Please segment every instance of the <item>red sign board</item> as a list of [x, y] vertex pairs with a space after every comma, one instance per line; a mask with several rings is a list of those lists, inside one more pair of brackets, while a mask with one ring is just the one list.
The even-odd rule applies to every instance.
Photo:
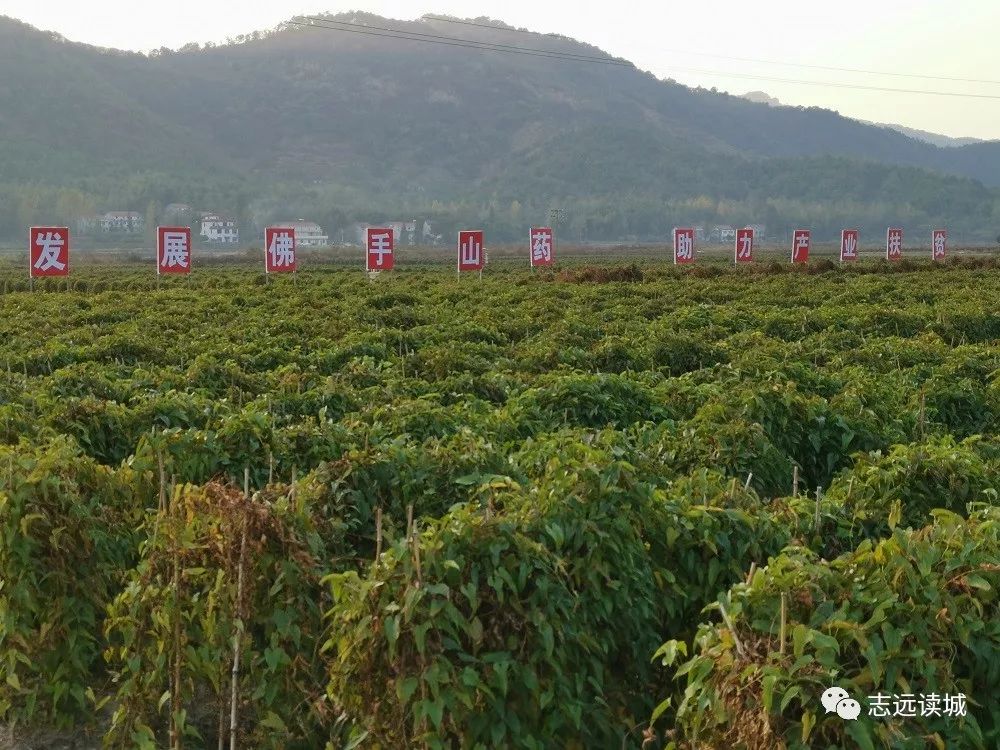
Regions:
[[185, 274], [190, 273], [192, 264], [191, 243], [191, 227], [162, 227], [157, 227], [157, 274]]
[[480, 230], [465, 230], [459, 232], [458, 243], [458, 271], [482, 271], [485, 264], [484, 249], [484, 232]]
[[736, 233], [735, 254], [735, 263], [753, 263], [754, 237], [754, 230], [750, 228], [738, 229]]
[[297, 268], [296, 239], [295, 229], [286, 227], [266, 227], [265, 232], [265, 273], [277, 273], [294, 272]]
[[689, 264], [694, 262], [695, 258], [695, 230], [692, 228], [674, 228], [673, 233], [674, 264]]
[[394, 270], [394, 232], [392, 228], [367, 227], [366, 232], [366, 271], [373, 271]]
[[531, 267], [542, 266], [551, 266], [554, 262], [554, 234], [552, 228], [548, 227], [534, 227], [530, 229], [529, 238], [530, 261]]
[[932, 241], [932, 259], [936, 261], [940, 260], [944, 260], [947, 254], [947, 231], [943, 229], [933, 230]]
[[69, 272], [69, 260], [70, 240], [69, 229], [65, 227], [30, 227], [29, 232], [29, 277], [67, 276]]
[[859, 244], [859, 231], [846, 229], [842, 231], [840, 257], [840, 262], [852, 262], [858, 260]]
[[811, 230], [798, 229], [794, 231], [793, 235], [792, 254], [792, 263], [808, 263], [811, 246]]
[[890, 228], [887, 230], [886, 253], [886, 259], [892, 261], [901, 260], [903, 253], [903, 229], [899, 228]]

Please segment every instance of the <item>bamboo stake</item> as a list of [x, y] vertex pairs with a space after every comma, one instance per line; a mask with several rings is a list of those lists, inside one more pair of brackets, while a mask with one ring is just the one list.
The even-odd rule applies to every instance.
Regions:
[[816, 496], [815, 505], [815, 531], [818, 535], [820, 528], [820, 506], [821, 492], [822, 488], [819, 486], [817, 486], [815, 496]]
[[158, 505], [161, 515], [166, 509], [166, 480], [164, 462], [162, 448], [157, 448], [157, 457], [159, 477], [159, 484]]
[[799, 468], [796, 464], [793, 468], [793, 486], [792, 497], [798, 497], [799, 481]]
[[749, 584], [751, 583], [757, 568], [756, 562], [754, 560], [751, 564], [748, 574], [746, 578], [746, 583]]
[[731, 620], [726, 610], [725, 605], [720, 602], [719, 605], [722, 616], [727, 627], [731, 632], [736, 649], [738, 653], [742, 658], [746, 658], [746, 652], [738, 636]]
[[919, 431], [922, 439], [926, 438], [925, 420], [926, 392], [922, 389], [920, 395], [919, 418]]
[[382, 546], [382, 508], [380, 506], [376, 508], [376, 547], [375, 562], [377, 566], [381, 556]]
[[418, 522], [414, 522], [414, 532], [413, 545], [415, 564], [417, 579], [417, 587], [419, 588], [422, 583], [422, 577], [420, 551], [419, 535], [418, 528]]
[[223, 697], [224, 693], [225, 667], [224, 660], [219, 659], [219, 682], [220, 690], [217, 735], [217, 750], [225, 750], [226, 709], [225, 702]]
[[785, 651], [786, 632], [787, 624], [787, 598], [785, 592], [781, 592], [781, 604], [779, 638], [779, 654], [783, 655]]
[[173, 677], [173, 685], [171, 693], [171, 747], [175, 750], [182, 750], [182, 741], [180, 727], [177, 720], [181, 705], [181, 633], [180, 600], [180, 558], [179, 539], [181, 531], [180, 526], [180, 488], [174, 486], [172, 497], [172, 511], [174, 531], [173, 538], [173, 618], [174, 654]]
[[751, 481], [753, 476], [753, 472], [749, 473], [745, 483], [744, 490], [744, 491], [748, 491], [750, 486]]
[[241, 651], [240, 645], [245, 626], [241, 610], [242, 603], [247, 532], [249, 521], [249, 466], [244, 469], [244, 512], [239, 555], [237, 566], [237, 589], [234, 610], [236, 617], [236, 627], [233, 637], [233, 660], [231, 674], [230, 720], [230, 750], [237, 750], [238, 714], [237, 710], [238, 702], [238, 683]]
[[230, 725], [230, 750], [236, 750], [237, 745], [238, 715], [237, 711], [238, 699], [238, 680], [240, 665], [240, 644], [244, 628], [243, 619], [239, 612], [243, 589], [244, 569], [244, 561], [247, 532], [247, 519], [244, 519], [244, 526], [241, 536], [240, 553], [238, 565], [238, 575], [236, 604], [237, 624], [236, 631], [233, 636], [233, 664], [231, 672]]

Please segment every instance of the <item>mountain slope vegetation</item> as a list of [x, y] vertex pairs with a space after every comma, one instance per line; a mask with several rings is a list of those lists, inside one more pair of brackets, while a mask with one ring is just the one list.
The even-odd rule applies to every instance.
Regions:
[[[1000, 224], [1000, 144], [984, 143], [944, 149], [817, 108], [774, 107], [662, 80], [633, 67], [542, 59], [289, 25], [228, 43], [141, 55], [76, 44], [9, 19], [0, 19], [0, 59], [6, 72], [0, 90], [0, 234], [21, 235], [25, 224], [45, 218], [69, 221], [84, 210], [131, 209], [154, 213], [175, 200], [233, 213], [248, 223], [308, 214], [333, 231], [353, 221], [408, 214], [432, 217], [445, 230], [465, 221], [480, 221], [495, 236], [520, 236], [525, 221], [541, 220], [556, 205], [567, 209], [569, 237], [585, 240], [657, 237], [671, 223], [764, 221], [778, 231], [806, 220], [831, 233], [846, 222], [881, 231], [886, 222], [905, 221], [919, 230], [940, 223], [973, 237], [994, 237]], [[431, 20], [402, 22], [356, 13], [327, 17], [337, 21], [603, 57], [602, 51], [565, 37], [521, 34]]]

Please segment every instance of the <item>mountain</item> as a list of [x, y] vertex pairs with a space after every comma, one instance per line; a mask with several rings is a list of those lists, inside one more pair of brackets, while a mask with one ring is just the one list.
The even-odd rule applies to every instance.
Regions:
[[762, 91], [752, 91], [742, 95], [742, 98], [755, 103], [766, 104], [770, 106], [783, 106], [780, 100]]
[[287, 25], [228, 44], [141, 55], [79, 45], [6, 18], [0, 24], [0, 228], [20, 237], [25, 222], [61, 206], [66, 221], [75, 205], [148, 211], [175, 201], [236, 213], [242, 220], [259, 222], [309, 214], [333, 231], [354, 221], [425, 215], [449, 231], [461, 222], [479, 221], [496, 236], [521, 237], [525, 222], [543, 220], [552, 205], [568, 209], [567, 233], [582, 239], [659, 238], [672, 222], [767, 222], [778, 229], [804, 222], [831, 232], [843, 223], [902, 221], [923, 226], [942, 222], [970, 233], [995, 235], [999, 222], [1000, 144], [986, 143], [944, 149], [816, 108], [775, 107], [659, 79], [630, 65], [593, 64], [386, 38], [382, 28], [613, 59], [600, 50], [565, 37], [522, 33], [483, 18], [486, 28], [431, 19], [403, 22], [354, 13], [327, 17], [330, 22], [368, 25], [368, 34]]
[[[942, 148], [955, 148], [988, 142], [983, 139], [968, 137], [953, 137], [896, 124], [886, 124], [863, 120], [858, 121], [867, 125], [892, 130], [919, 141]], [[780, 100], [762, 91], [754, 91], [743, 94], [741, 98], [757, 103], [762, 103], [774, 107], [784, 106]]]
[[989, 142], [982, 139], [967, 137], [953, 137], [904, 126], [897, 124], [886, 124], [881, 126], [897, 131], [917, 140], [922, 141], [937, 146], [945, 148], [956, 148]]

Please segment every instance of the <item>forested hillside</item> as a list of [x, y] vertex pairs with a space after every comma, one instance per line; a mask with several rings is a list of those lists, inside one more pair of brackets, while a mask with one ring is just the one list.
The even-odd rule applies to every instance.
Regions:
[[[236, 214], [245, 224], [308, 214], [332, 231], [353, 221], [414, 214], [435, 220], [444, 231], [467, 220], [482, 223], [495, 238], [520, 237], [525, 222], [539, 220], [553, 205], [566, 209], [566, 234], [578, 240], [655, 238], [677, 222], [765, 222], [776, 231], [805, 222], [828, 234], [847, 223], [876, 231], [895, 221], [919, 229], [946, 223], [959, 237], [992, 238], [1000, 231], [1000, 143], [941, 148], [823, 110], [775, 107], [657, 79], [632, 67], [543, 59], [291, 26], [214, 47], [191, 47], [148, 55], [98, 50], [2, 18], [0, 29], [0, 236], [18, 236], [31, 221], [67, 221], [94, 210], [129, 209], [155, 214], [165, 203], [182, 202]], [[335, 17], [342, 21], [601, 56], [598, 49], [558, 36], [524, 35], [428, 20], [402, 23], [359, 13]]]

